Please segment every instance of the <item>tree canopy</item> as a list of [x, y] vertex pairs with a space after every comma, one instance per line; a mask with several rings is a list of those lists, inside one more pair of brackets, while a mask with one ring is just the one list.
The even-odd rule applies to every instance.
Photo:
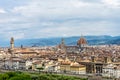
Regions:
[[53, 74], [42, 74], [44, 73], [38, 74], [34, 74], [19, 72], [6, 72], [8, 73], [0, 74], [0, 80], [86, 80], [88, 79], [83, 79], [78, 77], [68, 76]]

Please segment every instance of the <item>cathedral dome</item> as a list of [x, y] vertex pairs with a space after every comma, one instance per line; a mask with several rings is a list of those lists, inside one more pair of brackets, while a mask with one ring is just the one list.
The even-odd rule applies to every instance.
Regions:
[[83, 45], [87, 44], [87, 42], [85, 38], [83, 37], [82, 37], [77, 41], [77, 45]]

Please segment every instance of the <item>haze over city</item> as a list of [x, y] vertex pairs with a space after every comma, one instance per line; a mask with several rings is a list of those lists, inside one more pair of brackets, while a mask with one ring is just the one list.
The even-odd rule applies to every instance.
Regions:
[[16, 39], [38, 38], [54, 37], [73, 36], [80, 36], [81, 34], [86, 35], [109, 35], [116, 36], [120, 35], [119, 30], [120, 22], [119, 24], [120, 16], [120, 1], [118, 0], [0, 0], [0, 38], [3, 40], [8, 40], [11, 38], [9, 37], [14, 37]]

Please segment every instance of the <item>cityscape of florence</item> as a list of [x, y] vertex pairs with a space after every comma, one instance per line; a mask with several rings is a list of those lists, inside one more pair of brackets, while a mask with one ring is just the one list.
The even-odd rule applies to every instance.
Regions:
[[119, 28], [120, 24], [120, 1], [118, 0], [0, 0], [0, 80], [120, 80], [120, 32]]

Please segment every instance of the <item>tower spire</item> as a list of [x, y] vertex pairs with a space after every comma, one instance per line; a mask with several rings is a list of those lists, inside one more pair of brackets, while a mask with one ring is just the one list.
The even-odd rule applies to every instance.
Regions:
[[13, 49], [14, 49], [14, 39], [15, 38], [11, 37], [10, 44], [10, 48]]
[[61, 39], [61, 44], [62, 44], [66, 43], [64, 42], [64, 38]]
[[61, 46], [61, 50], [64, 52], [62, 53], [66, 53], [65, 43], [64, 38], [61, 39], [61, 45], [60, 43]]

